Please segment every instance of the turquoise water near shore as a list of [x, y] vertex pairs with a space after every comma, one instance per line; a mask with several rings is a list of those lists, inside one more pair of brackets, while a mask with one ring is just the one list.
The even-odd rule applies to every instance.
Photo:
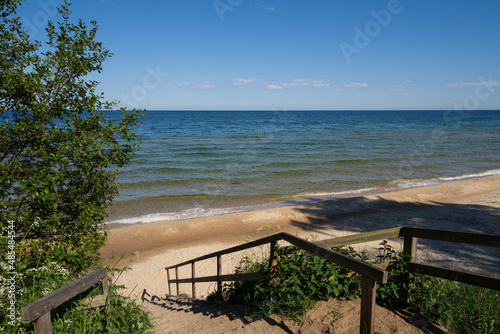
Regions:
[[[353, 196], [361, 194], [442, 183], [468, 178], [500, 174], [500, 111], [275, 111], [148, 111], [146, 121], [135, 129], [143, 144], [131, 165], [120, 170], [121, 194], [116, 200], [107, 222], [128, 224], [147, 223], [163, 220], [176, 220], [294, 204], [306, 201]], [[117, 112], [109, 112], [110, 118], [117, 117]]]

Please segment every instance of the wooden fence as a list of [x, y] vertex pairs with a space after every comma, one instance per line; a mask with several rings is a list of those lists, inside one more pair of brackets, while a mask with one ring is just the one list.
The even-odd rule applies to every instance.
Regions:
[[[476, 285], [492, 289], [500, 290], [500, 280], [495, 278], [416, 263], [418, 238], [455, 242], [494, 247], [500, 247], [500, 235], [494, 235], [436, 230], [407, 227], [395, 228], [325, 240], [313, 243], [286, 233], [281, 233], [227, 249], [209, 254], [165, 268], [167, 275], [168, 292], [172, 295], [171, 284], [176, 284], [176, 295], [179, 295], [179, 284], [188, 283], [192, 284], [192, 297], [196, 297], [196, 283], [203, 282], [217, 282], [217, 290], [220, 295], [223, 281], [236, 281], [257, 280], [263, 277], [263, 273], [251, 273], [222, 275], [222, 263], [221, 256], [270, 243], [270, 253], [269, 260], [270, 266], [275, 256], [275, 248], [278, 241], [284, 240], [319, 257], [347, 268], [362, 275], [362, 287], [360, 321], [360, 332], [374, 334], [374, 329], [376, 282], [384, 285], [387, 281], [388, 272], [383, 269], [354, 259], [334, 251], [331, 248], [400, 237], [404, 237], [403, 252], [410, 256], [409, 269], [425, 274], [459, 282]], [[216, 276], [196, 277], [195, 270], [196, 262], [216, 257]], [[186, 265], [191, 265], [191, 278], [179, 279], [178, 268]], [[173, 268], [175, 275], [175, 279], [170, 278], [170, 272]]]
[[101, 268], [53, 292], [21, 308], [22, 320], [23, 323], [29, 323], [34, 322], [35, 334], [52, 334], [51, 311], [79, 294], [87, 290], [101, 281], [103, 288], [103, 294], [88, 299], [88, 307], [106, 306], [106, 311], [109, 311], [109, 300], [108, 296], [109, 286], [109, 279], [105, 268]]
[[[337, 252], [325, 247], [294, 236], [287, 233], [281, 233], [217, 252], [209, 254], [172, 266], [166, 268], [168, 283], [169, 294], [171, 294], [171, 283], [176, 284], [176, 294], [179, 295], [179, 284], [184, 283], [192, 283], [192, 297], [196, 298], [196, 292], [195, 283], [200, 282], [217, 282], [217, 289], [220, 294], [223, 281], [236, 281], [255, 280], [263, 277], [263, 273], [253, 273], [222, 275], [222, 265], [221, 256], [262, 245], [266, 244], [270, 244], [270, 263], [274, 259], [275, 253], [275, 248], [279, 240], [284, 240], [302, 249], [310, 252], [319, 257], [347, 268], [362, 275], [362, 284], [361, 303], [360, 322], [361, 328], [365, 328], [367, 333], [373, 333], [375, 300], [376, 292], [376, 282], [383, 284], [387, 283], [388, 273], [386, 270], [379, 268]], [[217, 257], [217, 275], [204, 277], [195, 277], [195, 263], [204, 260]], [[187, 265], [191, 265], [191, 278], [183, 279], [179, 279], [178, 272], [178, 268]], [[175, 269], [175, 279], [171, 279], [169, 270]]]
[[442, 230], [426, 229], [410, 227], [400, 227], [389, 229], [324, 240], [317, 243], [322, 246], [331, 248], [386, 239], [391, 239], [400, 237], [404, 237], [404, 245], [403, 252], [411, 255], [411, 260], [408, 264], [409, 269], [427, 275], [438, 277], [449, 280], [483, 287], [496, 290], [500, 290], [500, 279], [498, 279], [486, 276], [417, 263], [417, 247], [418, 239], [425, 239], [494, 247], [500, 248], [500, 235], [461, 232]]

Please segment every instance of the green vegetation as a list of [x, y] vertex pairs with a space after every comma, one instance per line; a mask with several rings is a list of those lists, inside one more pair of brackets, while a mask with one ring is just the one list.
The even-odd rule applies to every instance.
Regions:
[[[110, 287], [109, 295], [111, 308], [108, 314], [103, 307], [84, 309], [85, 304], [81, 301], [86, 297], [102, 294], [102, 286], [100, 285], [88, 290], [80, 295], [62, 305], [51, 312], [52, 324], [54, 333], [93, 333], [97, 334], [104, 333], [147, 333], [152, 332], [152, 326], [145, 310], [139, 306], [129, 298], [120, 295], [116, 292], [124, 287], [113, 283]], [[7, 312], [0, 313], [0, 333], [32, 333], [34, 329], [33, 323], [29, 324], [22, 324], [20, 308], [74, 281], [78, 278], [58, 263], [51, 262], [39, 268], [33, 268], [20, 275], [21, 286], [16, 292], [18, 297], [16, 310], [15, 321], [7, 317]], [[0, 276], [0, 307], [5, 311], [9, 305], [8, 289], [4, 278]], [[120, 271], [110, 270], [119, 277]]]
[[[223, 297], [231, 302], [244, 304], [249, 315], [260, 318], [275, 314], [283, 315], [299, 321], [304, 312], [313, 307], [317, 301], [331, 298], [350, 299], [360, 297], [361, 277], [333, 264], [293, 247], [277, 248], [277, 264], [270, 268], [267, 261], [254, 261], [248, 256], [244, 257], [237, 268], [238, 273], [255, 272], [266, 272], [270, 275], [257, 281], [235, 282], [224, 286]], [[391, 262], [388, 283], [377, 287], [377, 304], [389, 308], [404, 308], [412, 312], [417, 312], [438, 323], [451, 329], [453, 333], [500, 333], [500, 292], [492, 290], [453, 282], [429, 276], [409, 272], [406, 266], [407, 258], [402, 254], [397, 255], [387, 243], [382, 242], [375, 261], [371, 261], [367, 251], [357, 252], [351, 247], [336, 248], [335, 250], [363, 261], [373, 263]], [[217, 298], [214, 293], [209, 299]]]
[[[14, 333], [30, 332], [34, 326], [20, 324], [21, 307], [84, 275], [103, 263], [100, 250], [107, 240], [107, 230], [103, 222], [107, 208], [118, 193], [117, 168], [128, 164], [138, 146], [138, 138], [131, 129], [145, 117], [141, 110], [118, 110], [114, 121], [108, 120], [104, 111], [114, 108], [117, 103], [104, 101], [103, 95], [96, 92], [98, 82], [88, 78], [96, 72], [101, 72], [103, 62], [112, 55], [96, 39], [97, 23], [92, 21], [89, 28], [85, 22], [72, 20], [69, 4], [65, 1], [58, 10], [62, 22], [48, 22], [46, 43], [33, 40], [28, 34], [16, 12], [23, 0], [1, 0], [0, 5], [0, 232], [0, 301], [2, 309], [15, 308], [11, 320], [5, 311], [0, 313], [0, 332]], [[110, 314], [106, 314], [100, 308], [78, 311], [76, 307], [84, 296], [80, 296], [51, 312], [55, 333], [145, 333], [151, 326], [145, 313], [129, 299], [112, 293]], [[95, 288], [87, 293], [97, 293]], [[120, 287], [112, 286], [112, 292]]]
[[[98, 24], [92, 21], [90, 29], [83, 21], [71, 22], [69, 5], [65, 3], [58, 9], [62, 19], [58, 24], [48, 23], [46, 44], [31, 40], [15, 14], [21, 0], [9, 0], [0, 2], [0, 227], [14, 223], [17, 271], [35, 268], [49, 260], [65, 265], [78, 272], [100, 263], [99, 249], [105, 244], [107, 232], [102, 222], [107, 208], [119, 191], [115, 168], [128, 164], [137, 146], [137, 137], [130, 129], [144, 117], [140, 110], [123, 111], [119, 122], [108, 121], [103, 110], [110, 109], [116, 104], [104, 101], [102, 94], [95, 93], [99, 82], [87, 79], [89, 75], [102, 70], [102, 64], [112, 54], [95, 40]], [[0, 251], [7, 249], [7, 237], [3, 232], [0, 241]]]

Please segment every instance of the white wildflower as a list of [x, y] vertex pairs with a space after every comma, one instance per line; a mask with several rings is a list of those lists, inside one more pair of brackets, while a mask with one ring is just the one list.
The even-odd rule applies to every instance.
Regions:
[[4, 271], [9, 271], [8, 268], [7, 264], [5, 262], [1, 261], [0, 262], [0, 268]]
[[41, 218], [37, 217], [36, 216], [32, 224], [32, 227], [36, 228], [40, 226]]

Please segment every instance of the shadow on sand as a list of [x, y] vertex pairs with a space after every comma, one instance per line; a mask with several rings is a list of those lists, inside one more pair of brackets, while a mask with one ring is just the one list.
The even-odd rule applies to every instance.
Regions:
[[[379, 198], [374, 200], [361, 197], [326, 201], [310, 198], [311, 202], [296, 209], [307, 217], [302, 221], [292, 221], [292, 225], [301, 229], [308, 231], [322, 239], [328, 238], [330, 229], [354, 233], [368, 232], [402, 226], [457, 231], [475, 233], [499, 234], [500, 220], [500, 209], [495, 207], [480, 205], [470, 205], [433, 202], [429, 203], [400, 202]], [[461, 270], [476, 272], [482, 272], [486, 270], [491, 276], [500, 277], [500, 248], [488, 247], [457, 243], [419, 239], [417, 256], [419, 262]]]
[[[166, 310], [180, 312], [189, 312], [193, 314], [200, 314], [210, 319], [221, 317], [226, 321], [233, 321], [238, 319], [245, 325], [251, 324], [251, 320], [245, 316], [244, 307], [245, 306], [226, 303], [218, 301], [209, 304], [206, 300], [199, 299], [195, 299], [183, 296], [164, 295], [166, 296], [162, 298], [155, 295], [151, 295], [144, 289], [140, 300], [144, 303], [149, 303], [160, 307]], [[261, 320], [272, 326], [280, 327], [284, 333], [294, 334], [284, 323], [279, 323], [270, 317]]]

